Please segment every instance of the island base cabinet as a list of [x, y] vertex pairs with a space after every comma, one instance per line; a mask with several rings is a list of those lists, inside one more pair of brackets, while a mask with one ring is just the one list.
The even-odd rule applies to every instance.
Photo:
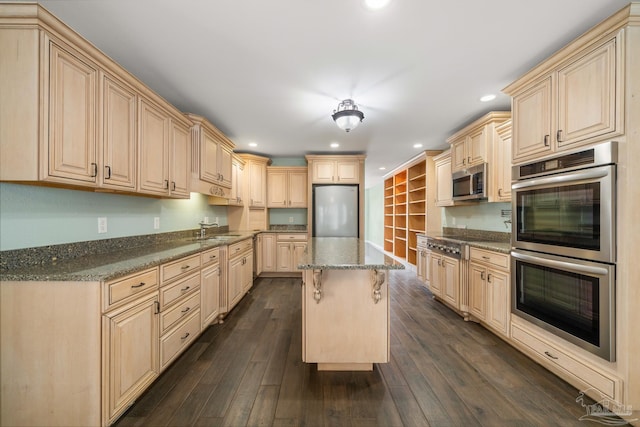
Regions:
[[0, 426], [93, 426], [101, 424], [101, 385], [100, 284], [92, 282], [14, 282], [2, 281], [0, 288], [0, 376], [2, 383], [0, 395]]
[[303, 361], [309, 363], [318, 363], [318, 370], [373, 370], [373, 363], [385, 363], [389, 361], [389, 301], [387, 277], [387, 271], [365, 270], [304, 270], [304, 279], [302, 289], [302, 298], [303, 346], [302, 351]]

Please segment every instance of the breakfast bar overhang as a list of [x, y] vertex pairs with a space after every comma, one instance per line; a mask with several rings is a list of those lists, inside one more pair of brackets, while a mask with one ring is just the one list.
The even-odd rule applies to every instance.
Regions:
[[318, 370], [353, 371], [371, 371], [374, 363], [385, 363], [389, 362], [390, 340], [390, 314], [388, 278], [389, 270], [404, 269], [404, 265], [396, 261], [362, 239], [354, 238], [327, 237], [311, 239], [298, 267], [303, 270], [302, 293], [302, 356], [304, 363], [318, 363]]

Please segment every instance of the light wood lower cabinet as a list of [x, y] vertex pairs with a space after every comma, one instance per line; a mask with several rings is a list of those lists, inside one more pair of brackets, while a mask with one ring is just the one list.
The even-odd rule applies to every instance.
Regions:
[[510, 308], [510, 286], [509, 255], [472, 247], [470, 251], [469, 276], [469, 311], [471, 315], [502, 335], [508, 336], [509, 330]]
[[252, 286], [253, 282], [253, 239], [246, 239], [229, 246], [228, 250], [229, 254], [228, 267], [227, 295], [228, 301], [227, 312], [229, 312], [242, 298]]
[[429, 269], [428, 274], [430, 291], [436, 296], [456, 310], [460, 309], [460, 260], [429, 251]]
[[203, 267], [201, 271], [201, 302], [200, 306], [201, 314], [201, 325], [203, 330], [216, 320], [220, 312], [220, 284], [221, 272], [219, 260], [219, 248], [212, 249], [201, 254], [201, 263]]
[[268, 233], [264, 233], [260, 235], [262, 240], [261, 257], [261, 267], [260, 272], [273, 272], [277, 270], [276, 234]]
[[103, 340], [105, 383], [106, 392], [103, 398], [105, 423], [109, 424], [122, 414], [127, 408], [155, 379], [159, 373], [159, 361], [158, 357], [159, 335], [158, 319], [159, 301], [157, 292], [152, 292], [125, 306], [107, 313], [103, 317]]

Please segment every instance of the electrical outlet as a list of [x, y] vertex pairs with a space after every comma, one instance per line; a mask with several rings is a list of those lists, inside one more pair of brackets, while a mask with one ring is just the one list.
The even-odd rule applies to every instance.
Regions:
[[98, 220], [98, 233], [101, 234], [107, 233], [107, 218], [105, 217], [99, 217]]
[[214, 222], [219, 225], [219, 217], [215, 217], [215, 221]]
[[289, 217], [289, 223], [293, 223], [294, 222], [294, 218], [293, 217]]
[[153, 227], [156, 231], [157, 230], [160, 228], [160, 218], [158, 217], [154, 217], [154, 223]]
[[209, 222], [209, 217], [207, 216], [205, 216], [203, 220], [204, 223], [208, 224]]
[[456, 223], [456, 219], [454, 216], [452, 219], [452, 225], [454, 225], [455, 227]]

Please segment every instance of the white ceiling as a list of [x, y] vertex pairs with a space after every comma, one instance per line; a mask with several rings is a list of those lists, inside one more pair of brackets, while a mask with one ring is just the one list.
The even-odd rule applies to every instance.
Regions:
[[[510, 109], [510, 99], [499, 91], [551, 53], [624, 6], [628, 0], [461, 0], [453, 1], [393, 0], [387, 8], [376, 12], [366, 9], [360, 0], [42, 0], [41, 4], [179, 109], [203, 115], [235, 142], [237, 151], [249, 151], [276, 157], [299, 157], [307, 153], [366, 152], [366, 187], [376, 184], [386, 172], [378, 170], [384, 165], [388, 172], [422, 150], [446, 148], [445, 139], [461, 127], [488, 111]], [[341, 99], [353, 98], [365, 115], [364, 123], [348, 134], [340, 130], [329, 117]], [[481, 103], [478, 99], [489, 92], [499, 95], [493, 102]], [[338, 150], [329, 148], [331, 141], [340, 143]], [[424, 144], [421, 149], [412, 148], [415, 143]], [[250, 149], [250, 141], [259, 145]]]

